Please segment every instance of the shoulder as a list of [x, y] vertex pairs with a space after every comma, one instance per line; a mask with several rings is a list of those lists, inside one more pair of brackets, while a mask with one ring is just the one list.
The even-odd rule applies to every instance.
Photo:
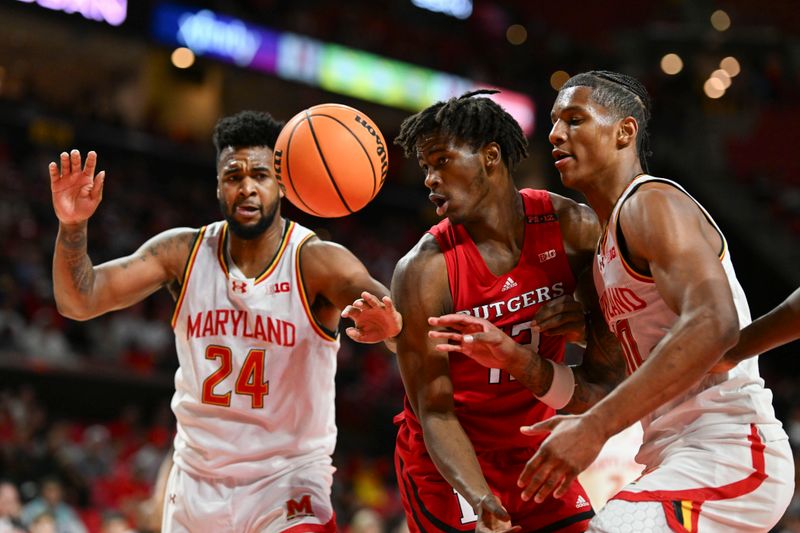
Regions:
[[183, 268], [188, 260], [195, 243], [201, 234], [202, 229], [180, 227], [182, 228], [173, 228], [162, 232], [149, 239], [140, 249], [138, 253], [145, 259], [154, 259], [164, 264], [164, 266], [179, 273]]
[[426, 233], [408, 253], [400, 259], [396, 266], [395, 275], [399, 273], [412, 276], [419, 275], [431, 268], [436, 268], [437, 265], [444, 266], [444, 255], [436, 239], [433, 235]]
[[450, 285], [444, 256], [435, 238], [431, 235], [426, 233], [410, 251], [397, 263], [392, 280], [392, 296], [398, 309], [404, 316], [408, 313], [425, 317], [452, 311], [452, 299], [450, 295]]
[[558, 217], [564, 243], [567, 250], [584, 251], [593, 251], [601, 234], [601, 226], [596, 214], [588, 205], [577, 202], [571, 199], [551, 192], [550, 197], [554, 210]]
[[685, 192], [673, 184], [657, 181], [651, 181], [641, 184], [625, 201], [620, 208], [618, 220], [627, 236], [628, 229], [646, 231], [654, 228], [650, 224], [668, 223], [686, 219], [687, 216], [691, 217], [701, 215], [702, 211], [697, 203]]

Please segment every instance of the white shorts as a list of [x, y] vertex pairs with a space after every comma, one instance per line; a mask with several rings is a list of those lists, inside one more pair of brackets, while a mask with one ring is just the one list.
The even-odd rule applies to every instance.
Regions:
[[267, 533], [290, 532], [294, 533], [317, 532], [327, 533], [336, 531], [336, 524], [330, 497], [334, 469], [328, 460], [309, 464], [267, 480], [258, 480], [246, 483], [237, 483], [229, 479], [211, 479], [195, 476], [176, 465], [172, 467], [167, 484], [161, 533]]
[[[739, 435], [709, 436], [701, 440], [687, 439], [665, 451], [663, 459], [657, 466], [648, 468], [640, 478], [623, 489], [592, 520], [588, 531], [593, 533], [620, 532], [620, 524], [628, 524], [637, 520], [643, 521], [640, 528], [631, 531], [724, 533], [769, 531], [779, 520], [790, 503], [794, 490], [794, 463], [788, 439], [765, 440], [755, 426], [751, 424], [749, 435], [745, 425]], [[654, 515], [659, 506], [662, 512], [660, 518]]]

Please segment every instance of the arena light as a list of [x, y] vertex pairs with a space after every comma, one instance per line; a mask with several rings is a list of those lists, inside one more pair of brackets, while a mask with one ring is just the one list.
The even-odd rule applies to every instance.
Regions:
[[19, 2], [31, 4], [36, 4], [43, 8], [55, 11], [59, 11], [70, 14], [77, 13], [87, 19], [104, 22], [114, 26], [119, 26], [126, 20], [127, 14], [127, 0], [16, 0]]
[[717, 99], [721, 97], [725, 94], [725, 90], [723, 82], [717, 78], [712, 77], [705, 81], [704, 87], [704, 91], [707, 97], [713, 99]]
[[429, 11], [441, 13], [461, 19], [467, 19], [472, 14], [473, 6], [472, 0], [411, 0], [412, 4], [418, 7]]
[[507, 29], [506, 33], [506, 37], [508, 42], [513, 45], [520, 45], [527, 41], [528, 33], [525, 27], [519, 24], [513, 24]]
[[729, 29], [731, 25], [731, 20], [729, 16], [725, 11], [720, 9], [713, 12], [710, 18], [711, 25], [716, 31], [723, 32]]
[[[342, 46], [327, 43], [289, 32], [281, 32], [257, 26], [207, 10], [193, 9], [171, 4], [163, 4], [154, 9], [152, 31], [156, 39], [171, 46], [185, 46], [199, 56], [209, 56], [219, 60], [322, 88], [328, 91], [411, 111], [418, 111], [434, 103], [471, 90], [491, 87], [484, 83]], [[491, 96], [519, 122], [526, 134], [532, 133], [535, 122], [535, 110], [533, 100], [525, 94], [497, 87], [502, 92]]]
[[680, 56], [674, 53], [668, 53], [662, 57], [660, 64], [662, 71], [669, 75], [675, 75], [681, 72], [683, 68], [683, 62]]
[[727, 90], [731, 85], [731, 78], [729, 74], [725, 70], [721, 69], [717, 69], [712, 73], [710, 77], [720, 80], [724, 89]]
[[570, 76], [567, 72], [562, 70], [558, 70], [550, 76], [550, 84], [553, 89], [557, 91], [563, 86], [570, 77]]
[[736, 77], [740, 73], [741, 69], [739, 61], [735, 57], [729, 56], [721, 60], [720, 64], [720, 68], [727, 72], [730, 77]]
[[195, 61], [195, 55], [192, 50], [186, 47], [177, 47], [171, 55], [172, 64], [177, 68], [182, 69], [186, 69], [192, 66]]

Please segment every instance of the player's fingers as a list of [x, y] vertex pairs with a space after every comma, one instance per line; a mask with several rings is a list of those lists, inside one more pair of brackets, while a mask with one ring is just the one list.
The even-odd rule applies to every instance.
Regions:
[[54, 162], [50, 162], [48, 166], [49, 175], [50, 175], [51, 184], [57, 182], [60, 178], [59, 170], [58, 169], [58, 165]]
[[60, 155], [60, 178], [66, 178], [71, 174], [70, 169], [70, 155], [66, 152], [62, 152]]
[[449, 314], [436, 317], [429, 317], [428, 322], [430, 325], [440, 327], [447, 327], [457, 329], [461, 329], [470, 326], [476, 326], [480, 327], [481, 325], [480, 319], [462, 314]]
[[537, 494], [542, 485], [547, 479], [554, 467], [543, 460], [539, 452], [537, 452], [532, 459], [528, 461], [518, 481], [518, 486], [523, 489], [521, 495], [522, 501], [527, 501], [536, 494]]
[[77, 149], [73, 149], [70, 153], [69, 159], [71, 166], [71, 172], [79, 172], [82, 170], [81, 163], [82, 158], [80, 153]]
[[542, 503], [546, 498], [552, 494], [555, 487], [560, 485], [564, 477], [561, 469], [553, 469], [540, 485], [537, 491], [533, 495], [534, 501], [537, 503]]
[[96, 177], [94, 181], [94, 185], [90, 193], [92, 200], [101, 201], [103, 193], [105, 177], [105, 171], [101, 171]]
[[360, 315], [361, 311], [352, 305], [347, 305], [342, 312], [341, 315], [342, 318], [353, 318]]
[[556, 416], [541, 422], [528, 426], [523, 426], [519, 429], [521, 433], [528, 436], [539, 435], [549, 433], [560, 423], [560, 418]]
[[356, 341], [360, 341], [363, 337], [362, 333], [358, 328], [354, 327], [349, 327], [345, 329], [345, 333], [352, 339]]
[[83, 169], [84, 174], [88, 176], [94, 176], [97, 160], [97, 155], [95, 151], [89, 151], [86, 156], [86, 157]]
[[561, 482], [553, 492], [553, 497], [559, 499], [563, 497], [568, 491], [574, 480], [577, 476], [569, 474], [564, 476]]
[[448, 353], [452, 352], [456, 352], [469, 353], [465, 351], [463, 345], [457, 344], [442, 343], [434, 346], [435, 350]]
[[457, 342], [463, 342], [463, 335], [460, 333], [449, 331], [434, 330], [430, 330], [428, 333], [429, 338], [445, 340], [449, 340]]
[[364, 290], [361, 295], [361, 296], [365, 303], [375, 308], [382, 308], [383, 306], [382, 302], [374, 295]]
[[463, 340], [464, 344], [473, 344], [496, 345], [501, 340], [491, 332], [475, 332], [468, 334], [464, 335]]
[[361, 310], [365, 307], [365, 301], [360, 298], [356, 300], [351, 305], [355, 308]]
[[381, 301], [386, 308], [391, 311], [394, 311], [394, 307], [393, 302], [390, 296], [384, 296], [381, 300]]

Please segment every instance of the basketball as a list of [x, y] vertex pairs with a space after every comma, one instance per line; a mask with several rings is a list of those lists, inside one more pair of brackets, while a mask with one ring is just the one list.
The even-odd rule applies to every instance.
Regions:
[[345, 105], [329, 103], [313, 106], [297, 114], [289, 120], [280, 133], [274, 151], [274, 169], [277, 179], [289, 201], [298, 208], [312, 215], [329, 218], [345, 216], [360, 210], [375, 197], [383, 185], [388, 169], [388, 156], [384, 139], [381, 132], [371, 119], [358, 110]]

